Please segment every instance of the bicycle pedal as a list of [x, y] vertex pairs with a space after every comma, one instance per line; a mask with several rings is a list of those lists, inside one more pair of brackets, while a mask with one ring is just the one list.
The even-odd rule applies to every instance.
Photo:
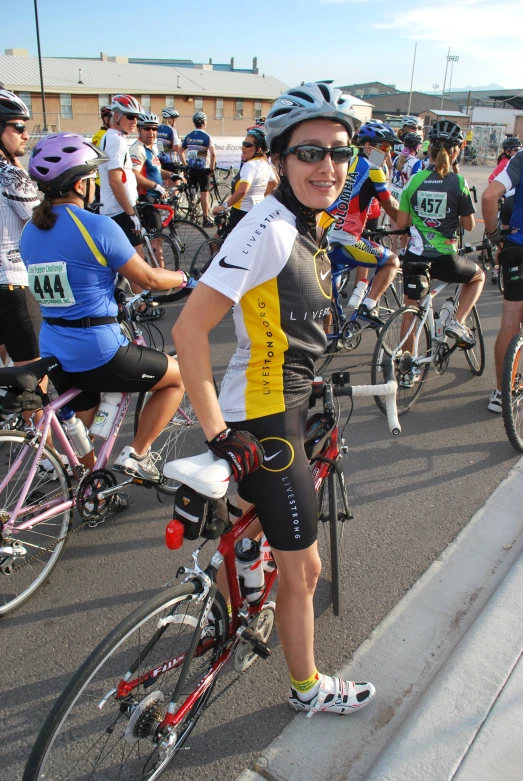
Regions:
[[254, 653], [258, 655], [261, 658], [268, 658], [272, 654], [271, 650], [266, 643], [262, 641], [256, 633], [248, 629], [244, 629], [239, 636], [241, 640], [251, 645]]

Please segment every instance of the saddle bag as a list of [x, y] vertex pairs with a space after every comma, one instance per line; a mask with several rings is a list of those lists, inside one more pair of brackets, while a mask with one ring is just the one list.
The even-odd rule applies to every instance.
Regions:
[[229, 517], [229, 511], [227, 501], [223, 499], [216, 500], [205, 497], [186, 485], [181, 485], [176, 491], [174, 502], [173, 518], [178, 520], [184, 525], [184, 539], [195, 540], [200, 537], [211, 540], [218, 539], [231, 524]]
[[417, 301], [424, 297], [430, 290], [430, 277], [427, 264], [422, 262], [411, 262], [404, 265], [404, 287], [405, 295], [409, 298]]

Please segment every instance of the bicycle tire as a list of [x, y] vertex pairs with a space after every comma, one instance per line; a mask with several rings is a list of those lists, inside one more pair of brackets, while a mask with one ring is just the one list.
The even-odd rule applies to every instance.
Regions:
[[[331, 584], [332, 606], [334, 615], [339, 616], [341, 608], [341, 574], [343, 558], [342, 553], [342, 541], [346, 518], [344, 508], [344, 502], [341, 496], [341, 486], [335, 469], [331, 469], [320, 487], [317, 500], [319, 522], [328, 523], [328, 542], [331, 571]], [[348, 505], [345, 485], [343, 481], [343, 489], [345, 493], [345, 501]], [[327, 500], [325, 489], [327, 485]], [[331, 490], [334, 485], [334, 491]]]
[[484, 373], [486, 359], [484, 341], [481, 324], [476, 306], [474, 306], [465, 321], [465, 325], [471, 330], [475, 338], [476, 342], [475, 346], [464, 351], [467, 362], [472, 372], [476, 376], [480, 376]]
[[[157, 466], [162, 475], [163, 464], [193, 453], [197, 451], [197, 443], [193, 441], [196, 436], [201, 436], [201, 427], [186, 393], [184, 393], [178, 409], [167, 425], [156, 439], [152, 447], [154, 452], [159, 455]], [[137, 397], [134, 418], [134, 435], [136, 436], [142, 411], [152, 393], [143, 391]], [[213, 382], [216, 393], [218, 394], [217, 384], [213, 376]], [[176, 359], [176, 352], [172, 351], [167, 354]], [[176, 486], [173, 482], [172, 493], [176, 491]], [[164, 490], [169, 488], [169, 484], [164, 484]]]
[[[402, 320], [405, 315], [412, 316], [421, 321], [422, 313], [417, 307], [405, 306], [395, 312], [381, 330], [375, 347], [371, 369], [371, 384], [378, 384], [384, 381], [382, 367], [383, 354], [387, 354], [393, 358], [394, 370], [395, 377], [398, 382], [397, 405], [399, 415], [406, 413], [414, 403], [420, 394], [426, 379], [431, 363], [424, 363], [419, 367], [416, 360], [408, 362], [407, 350], [396, 355], [397, 349], [403, 340], [402, 329]], [[425, 321], [420, 336], [420, 341], [424, 339], [426, 345], [422, 345], [418, 357], [423, 358], [430, 356], [432, 348], [432, 340], [429, 328]], [[420, 371], [419, 380], [410, 388], [404, 388], [398, 383], [402, 376], [412, 365]], [[381, 397], [375, 395], [374, 399], [376, 404], [382, 413], [386, 414], [385, 403]]]
[[[488, 245], [482, 248], [479, 252], [479, 259], [484, 270], [486, 272], [490, 271], [494, 266], [494, 262], [492, 258], [492, 251]], [[484, 244], [486, 239], [488, 241], [487, 233], [488, 232], [484, 231], [482, 239], [482, 244]]]
[[170, 232], [170, 237], [174, 240], [179, 256], [179, 268], [189, 273], [194, 256], [200, 247], [208, 238], [206, 231], [200, 226], [189, 220], [182, 219], [169, 223], [168, 229]]
[[[176, 685], [176, 678], [196, 629], [200, 633], [201, 612], [203, 607], [198, 601], [202, 585], [197, 581], [190, 581], [161, 592], [133, 611], [102, 641], [73, 676], [49, 713], [30, 753], [22, 781], [51, 778], [55, 781], [71, 781], [88, 777], [93, 781], [105, 781], [109, 778], [124, 778], [128, 781], [154, 781], [174, 758], [195, 726], [211, 695], [215, 681], [198, 697], [178, 725], [176, 742], [171, 754], [162, 759], [158, 747], [152, 739]], [[217, 659], [227, 639], [228, 629], [227, 607], [221, 594], [217, 593], [211, 607], [210, 624], [213, 634], [196, 648], [201, 650], [192, 659], [188, 677], [177, 702], [178, 711]], [[115, 698], [115, 688], [123, 683], [125, 674], [129, 669], [134, 676], [135, 686], [127, 697]], [[150, 688], [139, 680], [148, 672], [159, 670]], [[98, 745], [96, 756], [90, 759], [90, 750]], [[120, 763], [120, 771], [114, 776], [114, 762]], [[158, 761], [145, 773], [148, 764], [157, 757]], [[151, 702], [151, 694], [157, 695], [158, 703]], [[166, 661], [177, 661], [165, 670]], [[110, 764], [105, 770], [101, 765], [103, 761]], [[93, 761], [99, 764], [89, 771]]]
[[[13, 560], [13, 572], [8, 571], [11, 559], [9, 555], [0, 554], [0, 617], [7, 615], [20, 607], [47, 581], [56, 566], [65, 546], [72, 521], [73, 512], [72, 508], [36, 525], [31, 529], [19, 530], [15, 520], [13, 536], [3, 535], [2, 544], [7, 546], [12, 540], [22, 545], [26, 551], [25, 555]], [[20, 458], [18, 469], [11, 477], [8, 484], [0, 494], [0, 505], [3, 511], [9, 513], [15, 506], [33, 467], [36, 451], [32, 443], [34, 438], [30, 435], [15, 431], [0, 431], [0, 445], [2, 456], [0, 467], [0, 484], [13, 467], [16, 460]], [[44, 444], [42, 459], [47, 459], [54, 471], [44, 475], [39, 468], [32, 478], [27, 497], [29, 503], [21, 507], [18, 517], [26, 522], [35, 512], [30, 509], [37, 501], [40, 506], [47, 496], [50, 500], [57, 493], [56, 503], [74, 499], [71, 482], [57, 453]]]
[[214, 205], [221, 205], [225, 199], [231, 195], [231, 189], [229, 185], [225, 183], [221, 182], [216, 182], [216, 184], [212, 187], [211, 191], [212, 199]]
[[329, 308], [329, 322], [324, 321], [324, 326], [327, 336], [327, 345], [323, 354], [315, 362], [314, 370], [316, 376], [321, 376], [325, 371], [331, 362], [338, 349], [338, 344], [340, 340], [341, 330], [342, 326], [336, 305], [332, 302]]
[[500, 263], [498, 270], [498, 278], [497, 280], [498, 288], [501, 294], [504, 295], [504, 282], [502, 268], [501, 264]]
[[190, 275], [193, 275], [195, 270], [202, 274], [206, 271], [215, 256], [220, 249], [223, 243], [223, 239], [210, 238], [202, 244], [194, 256], [190, 269]]
[[523, 339], [523, 332], [519, 332], [511, 340], [507, 348], [503, 362], [501, 394], [503, 422], [508, 439], [512, 446], [519, 452], [523, 452], [523, 376], [521, 372], [522, 368], [518, 371], [522, 357]]

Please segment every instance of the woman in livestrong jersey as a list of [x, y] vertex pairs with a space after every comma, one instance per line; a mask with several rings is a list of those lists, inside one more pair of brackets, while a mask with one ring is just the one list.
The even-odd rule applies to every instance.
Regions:
[[[237, 224], [210, 266], [178, 320], [173, 331], [183, 379], [212, 451], [230, 462], [241, 499], [254, 504], [278, 566], [277, 627], [291, 676], [290, 705], [297, 710], [349, 713], [369, 703], [375, 691], [372, 684], [343, 681], [317, 673], [314, 657], [314, 623], [313, 596], [322, 567], [317, 548], [317, 513], [314, 486], [303, 443], [314, 361], [325, 349], [326, 339], [322, 324], [331, 300], [331, 278], [326, 239], [319, 227], [320, 214], [340, 196], [347, 174], [351, 136], [357, 124], [349, 100], [329, 84], [309, 83], [287, 91], [277, 99], [266, 120], [267, 142], [282, 182], [277, 190], [257, 205]], [[219, 404], [214, 390], [209, 353], [209, 333], [229, 311], [232, 303], [239, 348], [231, 360], [222, 385]]]

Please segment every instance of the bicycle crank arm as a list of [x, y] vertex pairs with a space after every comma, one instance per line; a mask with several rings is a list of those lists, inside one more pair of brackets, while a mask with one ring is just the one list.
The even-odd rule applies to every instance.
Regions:
[[255, 632], [244, 627], [240, 627], [236, 633], [236, 636], [240, 638], [241, 641], [248, 643], [252, 646], [253, 651], [260, 657], [264, 659], [268, 658], [272, 653], [270, 648], [260, 638]]
[[129, 484], [133, 482], [134, 478], [130, 476], [128, 479], [123, 481], [123, 482], [103, 491], [99, 492], [96, 496], [97, 501], [101, 501], [111, 496], [118, 494], [122, 487]]

